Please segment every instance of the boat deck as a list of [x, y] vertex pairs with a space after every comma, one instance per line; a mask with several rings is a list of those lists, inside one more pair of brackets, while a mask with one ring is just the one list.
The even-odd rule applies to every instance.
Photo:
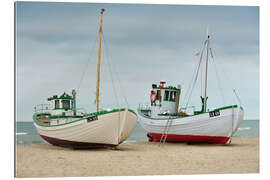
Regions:
[[175, 114], [170, 113], [162, 114], [158, 114], [158, 118], [153, 118], [151, 115], [151, 109], [147, 108], [148, 109], [138, 108], [137, 110], [139, 114], [147, 118], [154, 119], [167, 119], [172, 118], [172, 119], [188, 117], [205, 113], [217, 112], [218, 111], [226, 109], [234, 108], [239, 107], [236, 105], [229, 105], [231, 106], [226, 106], [214, 109], [206, 112], [200, 111], [194, 111], [193, 114], [188, 114], [182, 111], [181, 111], [178, 113], [173, 113]]

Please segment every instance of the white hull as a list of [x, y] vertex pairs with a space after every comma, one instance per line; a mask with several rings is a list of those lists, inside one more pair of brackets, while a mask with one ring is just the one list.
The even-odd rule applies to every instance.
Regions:
[[[220, 138], [225, 138], [221, 141], [227, 141], [237, 130], [239, 126], [243, 119], [244, 113], [243, 109], [239, 105], [238, 107], [223, 109], [219, 110], [219, 116], [210, 117], [210, 113], [205, 113], [197, 115], [186, 117], [171, 119], [171, 123], [167, 130], [168, 138], [170, 138], [166, 140], [170, 141], [170, 139], [173, 141], [185, 141], [185, 137], [188, 142], [193, 140], [198, 141], [206, 141], [210, 140], [211, 142], [211, 137], [215, 138], [218, 142]], [[164, 134], [166, 125], [168, 119], [158, 119], [150, 118], [144, 115], [138, 110], [139, 117], [139, 121], [142, 126], [149, 135], [157, 136], [153, 138], [160, 139], [161, 134]]]
[[[117, 145], [124, 141], [132, 132], [136, 125], [137, 116], [133, 113], [125, 109], [124, 111], [120, 111], [108, 113], [106, 114], [98, 115], [98, 120], [88, 121], [86, 117], [79, 119], [76, 121], [68, 123], [62, 125], [48, 126], [43, 126], [35, 122], [35, 125], [37, 129], [39, 134], [47, 141], [53, 144], [58, 145], [57, 143], [64, 144], [72, 144], [80, 146], [80, 144], [87, 145], [97, 145], [101, 144], [106, 145]], [[51, 141], [56, 141], [54, 142], [50, 142]]]

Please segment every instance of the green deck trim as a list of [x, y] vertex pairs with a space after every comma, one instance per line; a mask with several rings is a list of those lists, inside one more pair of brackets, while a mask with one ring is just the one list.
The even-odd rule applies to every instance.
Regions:
[[179, 116], [179, 115], [175, 113], [170, 113], [172, 114], [157, 114], [160, 116]]
[[[35, 123], [39, 125], [39, 126], [48, 127], [60, 126], [72, 123], [79, 121], [84, 120], [89, 117], [98, 116], [111, 113], [124, 111], [126, 109], [124, 108], [120, 109], [114, 109], [110, 111], [104, 111], [98, 112], [87, 114], [86, 114], [83, 116], [63, 116], [61, 115], [57, 117], [60, 118], [66, 118], [70, 117], [71, 118], [76, 118], [76, 117], [80, 118], [67, 123], [54, 125], [47, 125], [41, 124], [37, 121], [36, 117], [39, 115], [43, 115], [45, 113], [41, 114], [43, 113], [36, 113], [33, 115], [33, 119]], [[137, 116], [137, 115], [134, 110], [128, 109], [129, 112], [131, 112]], [[49, 118], [54, 119], [56, 118], [56, 116], [52, 116]]]
[[152, 111], [149, 109], [140, 109], [140, 111], [144, 112], [142, 111], [147, 112]]
[[64, 125], [77, 122], [78, 121], [84, 120], [89, 117], [85, 116], [85, 117], [75, 120], [74, 120], [70, 122], [62, 124], [52, 125], [48, 125], [40, 124], [37, 120], [36, 118], [38, 114], [34, 114], [33, 117], [34, 122], [38, 125], [40, 126], [47, 127], [52, 127]]
[[127, 110], [129, 111], [135, 115], [137, 116], [137, 114], [134, 110], [130, 109]]
[[[126, 108], [123, 108], [119, 109], [114, 109], [110, 111], [106, 111], [106, 110], [98, 112], [93, 112], [95, 113], [86, 114], [91, 116], [93, 115], [96, 116], [112, 113], [115, 112], [124, 111], [125, 109]], [[135, 113], [136, 112], [130, 109], [127, 110], [129, 111], [136, 115], [137, 117], [137, 114]]]
[[40, 112], [42, 113], [37, 113], [35, 114], [42, 115], [52, 115], [50, 113], [44, 112]]
[[[156, 120], [167, 120], [168, 118], [154, 118], [147, 116], [146, 115], [142, 113], [140, 109], [137, 109], [139, 115], [140, 115], [146, 118]], [[175, 118], [169, 118], [171, 119], [176, 119], [179, 117], [177, 116], [173, 117]]]
[[204, 114], [203, 113], [205, 112], [199, 111], [194, 111], [194, 115]]
[[[213, 110], [206, 112], [194, 111], [194, 115], [177, 115], [172, 118], [169, 119], [175, 119], [187, 117], [190, 117], [202, 114], [205, 114], [211, 112], [222, 110], [233, 108], [237, 108], [239, 106], [237, 105], [230, 105], [232, 106], [227, 106], [219, 108], [217, 108]], [[140, 115], [146, 118], [156, 120], [168, 120], [168, 118], [154, 118], [147, 116], [146, 115], [142, 113], [141, 109], [137, 109], [139, 115]], [[170, 115], [165, 115], [157, 114], [160, 116], [168, 116]], [[243, 110], [243, 109], [241, 106], [240, 108]]]
[[66, 97], [67, 98], [63, 98], [57, 97], [58, 98], [54, 97], [50, 97], [49, 96], [48, 101], [53, 100], [72, 100], [72, 97], [71, 99]]
[[165, 116], [163, 117], [169, 116], [182, 117], [189, 117], [189, 115], [182, 114], [178, 114], [174, 113], [175, 114], [158, 114], [158, 116]]
[[71, 116], [61, 115], [53, 115], [55, 116], [50, 116], [51, 119], [66, 118], [81, 118], [84, 116], [75, 115]]
[[52, 110], [67, 110], [65, 111], [69, 110], [72, 110], [71, 106], [70, 108], [55, 108]]

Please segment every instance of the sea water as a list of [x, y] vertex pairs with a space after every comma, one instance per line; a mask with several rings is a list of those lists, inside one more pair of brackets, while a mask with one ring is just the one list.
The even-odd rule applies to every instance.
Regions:
[[[19, 145], [24, 145], [38, 143], [46, 143], [39, 135], [33, 123], [34, 122], [16, 122], [16, 144]], [[233, 137], [238, 138], [259, 138], [259, 120], [244, 120], [240, 125], [240, 126], [237, 131], [234, 135]], [[136, 126], [134, 130], [131, 135], [130, 135], [126, 141], [127, 142], [143, 141], [147, 141], [148, 140], [146, 134], [146, 133], [139, 123], [137, 122]]]

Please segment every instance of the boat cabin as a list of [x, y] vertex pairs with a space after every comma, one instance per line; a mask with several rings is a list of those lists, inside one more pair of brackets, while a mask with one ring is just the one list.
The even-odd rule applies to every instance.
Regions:
[[74, 97], [73, 97], [66, 93], [65, 92], [60, 96], [59, 97], [56, 95], [53, 96], [48, 98], [48, 100], [50, 103], [51, 115], [54, 116], [69, 116], [76, 115], [76, 113], [75, 108], [76, 110], [75, 101], [75, 92], [76, 91], [72, 92], [72, 93]]
[[152, 84], [152, 89], [150, 94], [151, 110], [151, 116], [154, 117], [160, 116], [164, 115], [164, 116], [168, 115], [177, 114], [178, 112], [179, 103], [181, 90], [181, 86], [179, 84], [177, 87], [169, 86], [165, 86], [166, 82], [162, 80], [158, 85], [156, 84]]

